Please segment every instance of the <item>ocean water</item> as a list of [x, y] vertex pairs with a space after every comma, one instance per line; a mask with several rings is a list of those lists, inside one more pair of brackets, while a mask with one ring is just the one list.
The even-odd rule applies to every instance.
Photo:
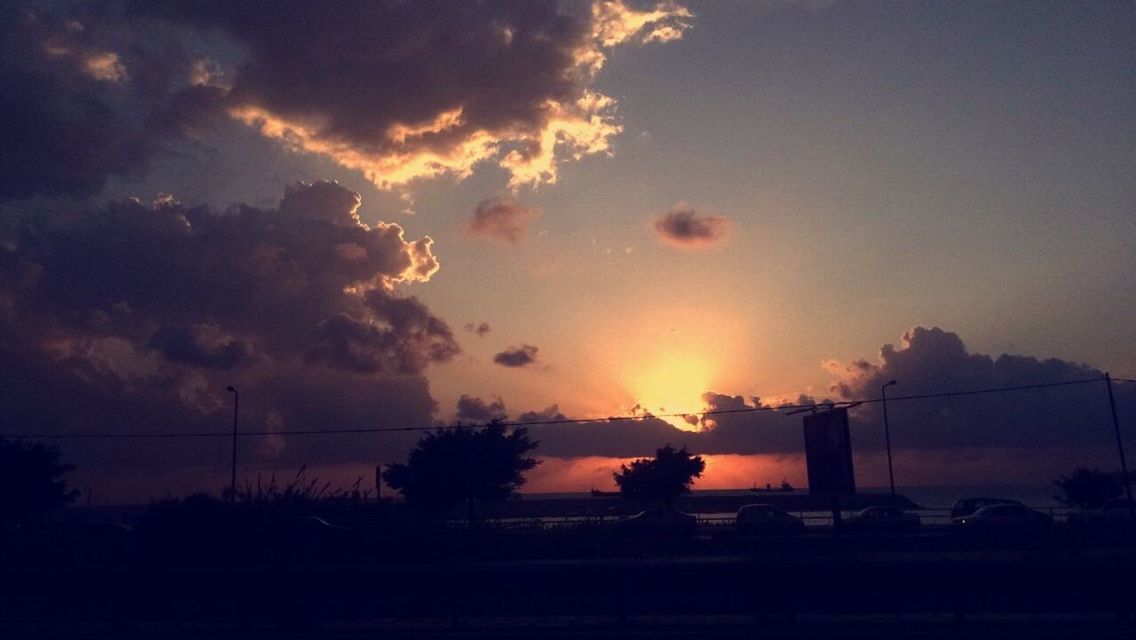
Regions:
[[[949, 509], [958, 499], [976, 497], [988, 497], [1014, 499], [1035, 508], [1047, 509], [1061, 507], [1060, 501], [1055, 498], [1056, 488], [1051, 485], [946, 485], [942, 486], [897, 486], [896, 493], [906, 497], [923, 508], [930, 509]], [[754, 496], [756, 500], [764, 492], [753, 492], [748, 488], [733, 489], [693, 490], [691, 495], [741, 495]], [[524, 494], [522, 499], [576, 498], [587, 498], [591, 494], [587, 492], [573, 492], [569, 493], [538, 493]], [[858, 494], [885, 494], [889, 492], [889, 487], [858, 487]], [[773, 495], [798, 494], [807, 493], [807, 488], [799, 488], [791, 492], [774, 491]]]

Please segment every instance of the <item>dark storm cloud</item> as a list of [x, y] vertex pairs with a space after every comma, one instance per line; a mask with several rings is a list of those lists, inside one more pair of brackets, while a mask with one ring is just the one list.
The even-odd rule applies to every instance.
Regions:
[[0, 156], [0, 200], [38, 195], [86, 196], [100, 191], [107, 177], [139, 168], [153, 147], [144, 127], [119, 109], [127, 76], [118, 55], [94, 43], [91, 31], [75, 19], [32, 8], [30, 3], [4, 3], [0, 10], [0, 134], [4, 149]]
[[685, 203], [678, 203], [674, 208], [654, 220], [654, 228], [661, 241], [680, 248], [701, 248], [716, 244], [723, 240], [727, 230], [728, 222], [724, 217], [701, 213]]
[[[615, 419], [593, 422], [533, 427], [533, 433], [541, 440], [540, 454], [558, 457], [606, 456], [629, 457], [648, 455], [667, 442], [706, 454], [730, 454], [799, 453], [803, 447], [800, 416], [787, 416], [765, 404], [759, 405], [771, 410], [757, 412], [744, 410], [756, 407], [756, 400], [748, 402], [741, 397], [708, 392], [703, 395], [704, 410], [709, 411], [745, 411], [712, 415], [695, 415], [684, 421], [692, 427], [680, 429], [669, 422], [644, 411], [639, 419]], [[522, 422], [565, 419], [555, 405], [539, 412], [528, 412], [517, 419]]]
[[537, 356], [539, 349], [534, 346], [525, 344], [518, 347], [511, 347], [499, 353], [494, 356], [494, 362], [503, 366], [515, 368], [527, 366], [536, 362]]
[[[429, 237], [407, 241], [400, 226], [382, 223], [367, 227], [357, 221], [358, 195], [333, 183], [291, 186], [277, 210], [235, 206], [224, 214], [186, 208], [167, 198], [148, 206], [134, 200], [49, 217], [28, 215], [0, 245], [0, 335], [5, 433], [192, 430], [213, 429], [229, 397], [224, 386], [234, 384], [242, 392], [242, 419], [251, 431], [429, 423], [435, 407], [422, 372], [431, 364], [449, 360], [460, 350], [449, 327], [415, 299], [394, 293], [399, 284], [427, 280], [437, 268]], [[304, 461], [352, 459], [359, 451], [333, 438], [305, 441], [302, 451], [289, 450], [282, 439], [259, 453], [273, 460], [284, 452]], [[123, 456], [122, 464], [153, 463]]]
[[574, 15], [563, 12], [563, 3], [548, 1], [524, 2], [337, 2], [321, 4], [316, 12], [308, 2], [206, 2], [142, 2], [132, 5], [141, 12], [187, 28], [225, 34], [242, 48], [248, 57], [236, 70], [230, 89], [216, 106], [268, 135], [363, 171], [380, 186], [448, 172], [466, 176], [476, 162], [495, 157], [513, 175], [512, 185], [556, 181], [555, 145], [575, 155], [604, 151], [619, 129], [610, 116], [613, 101], [590, 90], [591, 79], [604, 61], [604, 49], [629, 41], [663, 41], [680, 38], [690, 12], [667, 2], [651, 12], [636, 11], [619, 2], [604, 3], [602, 12], [583, 4]]
[[671, 2], [640, 12], [618, 2], [571, 6], [550, 0], [521, 3], [492, 0], [474, 3], [357, 1], [324, 3], [314, 12], [310, 1], [61, 3], [18, 0], [0, 6], [0, 135], [6, 150], [0, 157], [0, 200], [40, 195], [88, 196], [100, 192], [108, 177], [138, 174], [156, 153], [170, 153], [180, 142], [233, 117], [292, 148], [326, 156], [384, 186], [447, 173], [467, 177], [477, 162], [494, 159], [511, 174], [510, 186], [556, 181], [560, 160], [607, 151], [620, 126], [614, 121], [614, 101], [590, 88], [609, 48], [628, 42], [666, 41], [681, 37], [690, 13]]
[[490, 198], [478, 203], [472, 219], [468, 225], [469, 232], [476, 235], [501, 241], [510, 244], [519, 244], [526, 236], [528, 224], [540, 214], [536, 210], [522, 205], [517, 201], [506, 198]]
[[[1032, 452], [1066, 450], [1071, 468], [1079, 463], [1113, 466], [1115, 446], [1107, 395], [1100, 371], [1078, 363], [1016, 355], [991, 356], [968, 352], [958, 335], [937, 328], [916, 328], [906, 333], [900, 346], [884, 345], [877, 364], [861, 358], [846, 366], [830, 361], [825, 365], [838, 376], [832, 387], [837, 400], [878, 400], [881, 386], [893, 378], [900, 383], [889, 389], [889, 415], [893, 449], [922, 451], [964, 464], [973, 457], [983, 459], [1002, 451], [1008, 464], [1029, 459]], [[684, 421], [696, 430], [684, 430], [641, 410], [631, 412], [644, 417], [531, 428], [541, 443], [539, 454], [558, 457], [607, 456], [623, 457], [646, 455], [667, 442], [706, 454], [802, 454], [804, 448], [802, 414], [786, 415], [785, 402], [772, 403], [709, 391], [702, 396], [704, 411], [725, 413], [691, 415]], [[878, 453], [884, 446], [880, 404], [872, 402], [850, 409], [852, 446], [857, 453]], [[1067, 382], [1095, 379], [1089, 384], [935, 399], [903, 400], [901, 396]], [[1136, 430], [1136, 384], [1114, 384], [1124, 434]], [[565, 419], [555, 404], [545, 410], [522, 413], [519, 422]], [[817, 405], [822, 410], [825, 402], [803, 395], [792, 401], [792, 406]]]
[[[954, 449], [972, 447], [1067, 447], [1071, 449], [1108, 448], [1111, 426], [1104, 381], [1088, 384], [943, 399], [889, 402], [889, 417], [892, 422], [893, 446], [923, 449]], [[1003, 354], [996, 357], [968, 351], [958, 334], [936, 328], [917, 327], [905, 333], [899, 346], [883, 345], [876, 362], [861, 360], [846, 366], [831, 361], [827, 365], [837, 376], [832, 389], [843, 398], [880, 398], [882, 385], [894, 379], [899, 384], [889, 388], [889, 397], [975, 389], [1059, 383], [1103, 378], [1102, 372], [1087, 365], [1062, 360]], [[876, 447], [882, 438], [881, 430], [867, 426], [883, 424], [878, 403], [858, 408], [855, 421], [865, 426], [865, 440]], [[1136, 385], [1117, 386], [1118, 401], [1130, 407], [1136, 400]], [[1132, 424], [1132, 415], [1124, 418]]]
[[508, 416], [503, 400], [499, 397], [489, 403], [478, 397], [472, 397], [464, 394], [458, 399], [456, 418], [458, 422], [467, 423], [483, 424], [495, 420], [503, 420]]
[[248, 360], [250, 348], [247, 343], [225, 335], [215, 325], [175, 325], [158, 328], [150, 339], [148, 346], [157, 350], [166, 358], [172, 361], [208, 368], [223, 369], [230, 369]]

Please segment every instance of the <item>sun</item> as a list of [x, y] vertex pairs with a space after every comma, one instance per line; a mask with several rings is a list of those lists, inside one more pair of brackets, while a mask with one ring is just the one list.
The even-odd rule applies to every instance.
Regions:
[[[654, 414], [672, 413], [696, 414], [703, 409], [702, 394], [708, 390], [713, 379], [714, 369], [709, 360], [692, 353], [669, 352], [636, 364], [628, 377], [628, 387], [635, 400], [641, 407]], [[679, 429], [698, 430], [698, 426], [690, 424], [680, 416], [662, 418]]]
[[702, 397], [706, 392], [743, 388], [745, 362], [743, 357], [749, 338], [743, 330], [743, 322], [728, 308], [689, 305], [685, 306], [656, 305], [644, 300], [643, 306], [625, 311], [616, 310], [594, 329], [595, 338], [590, 347], [597, 380], [608, 384], [596, 386], [609, 392], [593, 411], [600, 416], [621, 415], [636, 405], [654, 415], [679, 414], [663, 419], [677, 428], [688, 431], [698, 431], [700, 427], [684, 420], [683, 416], [697, 415], [706, 409]]

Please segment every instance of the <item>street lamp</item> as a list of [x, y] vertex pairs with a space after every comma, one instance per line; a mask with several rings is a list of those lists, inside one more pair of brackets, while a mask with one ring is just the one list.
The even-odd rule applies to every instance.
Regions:
[[236, 494], [236, 476], [237, 454], [237, 433], [239, 405], [239, 391], [233, 386], [227, 386], [226, 390], [234, 394], [233, 428], [232, 445], [231, 480], [229, 499], [235, 502]]
[[895, 488], [890, 441], [890, 436], [888, 420], [886, 391], [888, 387], [898, 384], [896, 380], [892, 380], [881, 386], [881, 392], [883, 413], [885, 432], [885, 436], [888, 464], [890, 491], [893, 498], [896, 496]]

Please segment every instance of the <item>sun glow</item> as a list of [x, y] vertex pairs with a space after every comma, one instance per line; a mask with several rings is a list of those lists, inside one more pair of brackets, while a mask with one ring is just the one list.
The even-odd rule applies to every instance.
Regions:
[[749, 367], [744, 358], [744, 346], [748, 338], [742, 329], [743, 323], [731, 310], [711, 306], [675, 305], [669, 301], [657, 304], [645, 298], [640, 307], [606, 315], [603, 322], [590, 325], [589, 329], [595, 337], [584, 367], [599, 372], [593, 383], [597, 392], [587, 391], [582, 414], [598, 417], [635, 413], [678, 414], [665, 420], [679, 429], [697, 431], [699, 426], [683, 419], [704, 411], [703, 393], [726, 389], [744, 389]]
[[[700, 396], [708, 389], [714, 378], [714, 368], [709, 360], [692, 353], [679, 352], [666, 352], [655, 359], [639, 363], [629, 377], [629, 387], [639, 405], [645, 410], [655, 414], [696, 413], [704, 407]], [[687, 430], [698, 430], [697, 426], [686, 421], [680, 416], [662, 418], [676, 427]]]

